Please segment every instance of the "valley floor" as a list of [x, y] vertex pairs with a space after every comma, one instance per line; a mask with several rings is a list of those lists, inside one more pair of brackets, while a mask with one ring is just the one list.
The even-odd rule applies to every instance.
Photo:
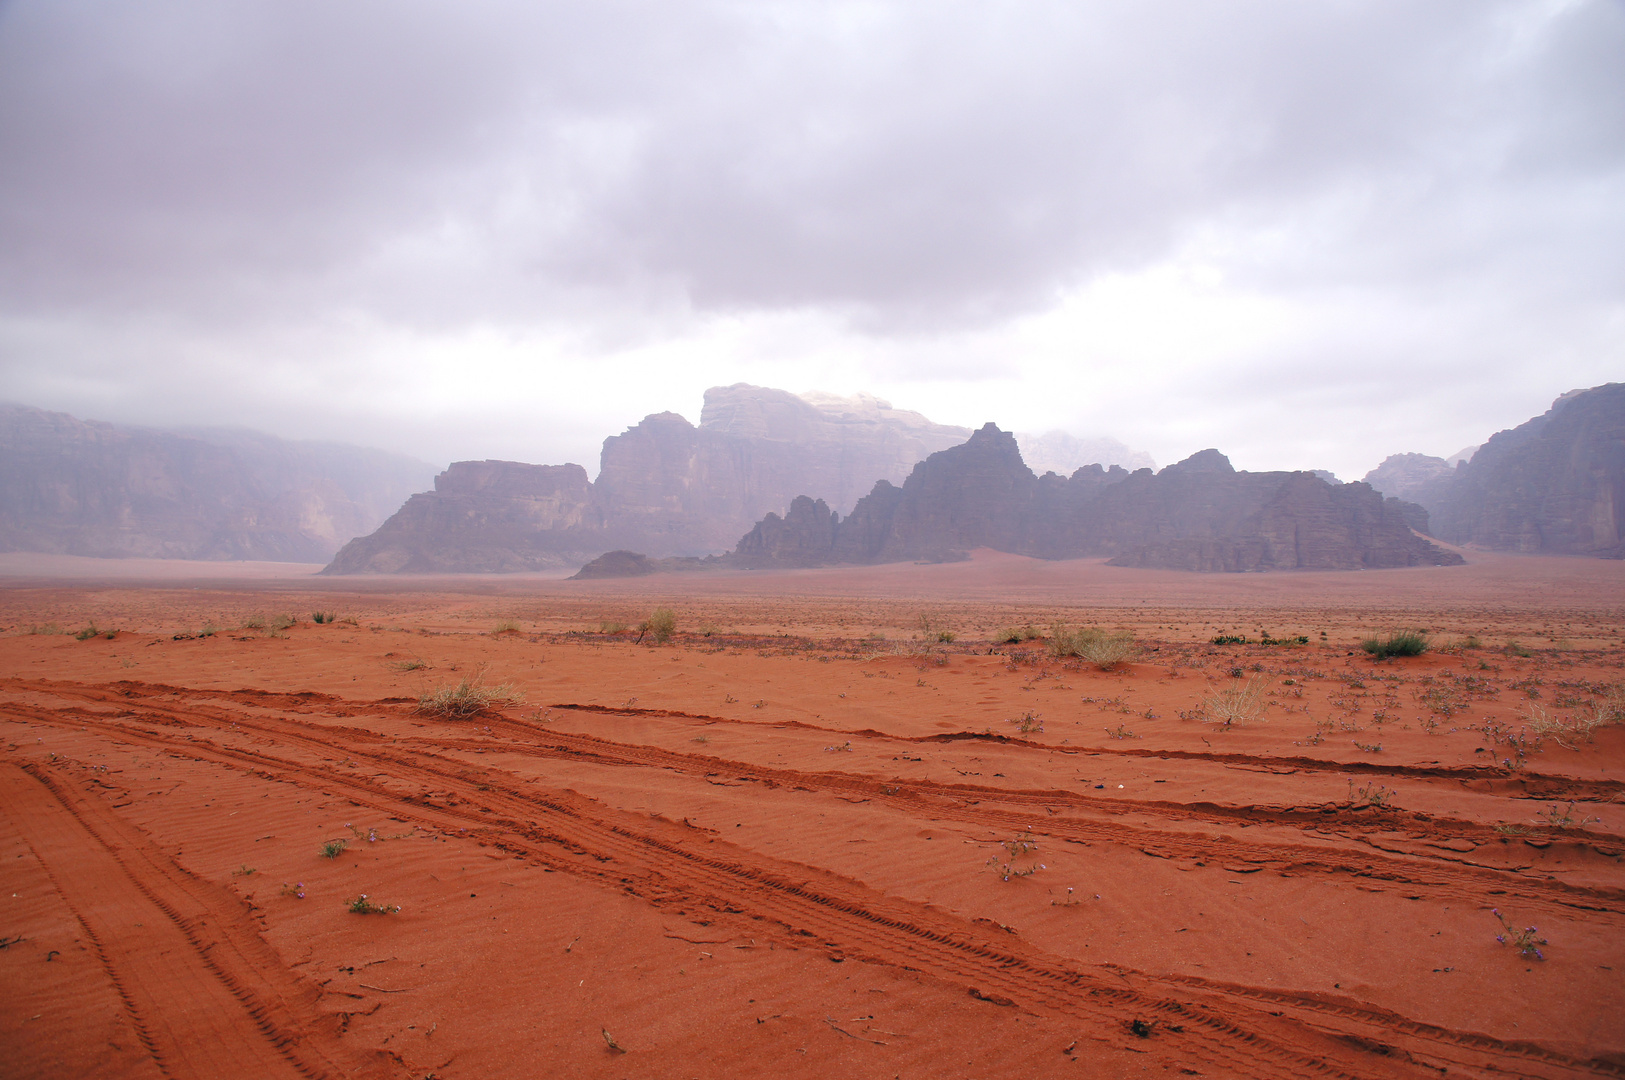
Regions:
[[[1201, 576], [982, 555], [960, 564], [575, 583], [541, 579], [313, 579], [307, 569], [90, 570], [70, 562], [0, 580], [0, 1054], [15, 1077], [1048, 1076], [1625, 1076], [1625, 724], [1606, 723], [1625, 703], [1625, 563], [1477, 556], [1468, 567], [1332, 574]], [[1002, 633], [1058, 620], [1136, 636], [1134, 658], [1108, 671]], [[521, 697], [461, 720], [420, 712], [419, 697], [467, 680]], [[1436, 647], [1421, 656], [1374, 662], [1358, 641], [1398, 629], [1425, 629]], [[674, 610], [679, 632], [662, 645], [631, 629], [661, 605]], [[1215, 705], [1253, 688], [1258, 708], [1235, 725], [1214, 723]]]

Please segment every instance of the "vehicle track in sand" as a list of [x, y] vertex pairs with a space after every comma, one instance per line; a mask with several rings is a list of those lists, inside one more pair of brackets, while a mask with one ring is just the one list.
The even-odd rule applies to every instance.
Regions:
[[[845, 772], [798, 770], [609, 740], [493, 713], [483, 717], [492, 739], [400, 738], [398, 743], [430, 750], [499, 751], [625, 767], [655, 767], [705, 780], [716, 778], [853, 796], [942, 820], [1076, 841], [1117, 844], [1159, 858], [1297, 873], [1342, 873], [1413, 889], [1418, 897], [1483, 904], [1517, 901], [1551, 912], [1582, 910], [1616, 918], [1625, 914], [1625, 889], [1579, 885], [1521, 872], [1519, 867], [1479, 861], [1437, 844], [1454, 838], [1501, 847], [1493, 828], [1434, 816], [1419, 822], [1392, 813], [1328, 812], [1326, 808], [1262, 809], [1220, 807], [1213, 804], [1100, 798], [1070, 791], [1017, 789], [880, 777]], [[1328, 841], [1285, 841], [1271, 836], [1239, 837], [1136, 825], [1118, 819], [1130, 812], [1190, 824], [1218, 826], [1273, 824], [1321, 833]], [[110, 687], [63, 688], [67, 696], [129, 710], [134, 702], [167, 717], [166, 705], [152, 699], [174, 695], [176, 688], [123, 683]], [[240, 723], [240, 713], [214, 711], [206, 702], [266, 707], [261, 692], [204, 691], [184, 712], [183, 722], [227, 728]], [[298, 726], [299, 720], [266, 717], [283, 736], [324, 739], [332, 733], [377, 744], [385, 739], [364, 727]], [[349, 703], [319, 695], [284, 695], [304, 713], [320, 713], [347, 720], [378, 707], [378, 703]], [[1551, 841], [1583, 848], [1623, 842], [1615, 836], [1588, 835]], [[1091, 813], [1096, 817], [1057, 816], [1059, 808]], [[1359, 847], [1351, 848], [1330, 842], [1332, 833]], [[406, 709], [394, 701], [385, 708]]]
[[[849, 731], [793, 721], [741, 721], [670, 710], [569, 704], [542, 707], [598, 715], [655, 718], [855, 736], [902, 744], [984, 741], [1016, 749], [1068, 756], [1114, 756], [1151, 758], [1286, 775], [1299, 771], [1382, 776], [1398, 780], [1455, 782], [1464, 785], [1497, 785], [1508, 797], [1537, 800], [1616, 802], [1625, 790], [1625, 782], [1585, 780], [1558, 775], [1525, 773], [1510, 779], [1504, 771], [1483, 766], [1413, 766], [1255, 755], [1109, 747], [1066, 748], [1003, 735], [957, 732], [920, 736], [893, 735], [870, 729]], [[1090, 809], [1116, 815], [1131, 811], [1216, 825], [1279, 825], [1300, 830], [1336, 829], [1344, 837], [1389, 836], [1419, 823], [1418, 840], [1461, 839], [1480, 844], [1502, 840], [1503, 834], [1479, 822], [1442, 815], [1414, 814], [1386, 807], [1326, 803], [1303, 805], [1227, 805], [1213, 802], [1101, 797], [1065, 789], [1024, 789], [895, 777], [889, 783], [949, 798], [998, 800], [1007, 804]], [[416, 700], [402, 698], [356, 701], [314, 692], [284, 693], [255, 690], [185, 690], [165, 685], [122, 681], [110, 684], [58, 684], [49, 680], [0, 679], [0, 688], [62, 690], [65, 695], [103, 704], [138, 699], [148, 702], [183, 693], [190, 701], [220, 700], [228, 705], [347, 719], [368, 714], [416, 715]], [[506, 731], [530, 739], [577, 740], [580, 745], [566, 748], [583, 756], [597, 749], [608, 762], [618, 753], [631, 764], [722, 761], [728, 769], [747, 768], [763, 775], [838, 777], [841, 773], [795, 771], [601, 739], [492, 711], [485, 720], [500, 720]], [[1571, 833], [1550, 829], [1531, 834], [1535, 840], [1614, 849], [1625, 846], [1625, 837], [1591, 830]], [[1407, 853], [1449, 859], [1448, 853], [1425, 851]], [[667, 761], [656, 761], [651, 755], [669, 754]]]
[[[916, 969], [991, 998], [1116, 1027], [1140, 1017], [1155, 1018], [1191, 1059], [1222, 1063], [1247, 1075], [1419, 1075], [1418, 1068], [1508, 1071], [1527, 1076], [1624, 1075], [1612, 1062], [1578, 1060], [1543, 1047], [1439, 1028], [1352, 1001], [1128, 971], [1083, 970], [1014, 939], [989, 940], [974, 924], [934, 908], [894, 898], [848, 879], [695, 834], [683, 826], [612, 808], [569, 791], [541, 791], [501, 770], [443, 756], [414, 738], [395, 740], [363, 727], [327, 725], [276, 714], [272, 696], [211, 691], [35, 683], [29, 694], [119, 707], [126, 716], [66, 704], [8, 702], [0, 713], [33, 723], [94, 728], [105, 736], [190, 760], [215, 764], [346, 798], [427, 828], [468, 834], [680, 912], [703, 908], [708, 916], [761, 936], [761, 923], [779, 927], [785, 943], [806, 945], [809, 938], [851, 958]], [[610, 748], [645, 766], [684, 757], [655, 749], [594, 741], [596, 755]], [[937, 815], [947, 803], [898, 794], [898, 809]], [[1129, 843], [1119, 823], [1085, 824], [1110, 843]], [[489, 717], [533, 738], [558, 734], [508, 718]], [[254, 746], [225, 745], [196, 730], [257, 740]], [[1047, 833], [1075, 819], [1033, 818]], [[490, 741], [480, 748], [513, 752], [519, 743]], [[355, 771], [334, 768], [327, 758], [358, 760]], [[1190, 841], [1153, 830], [1138, 830], [1172, 843]], [[827, 782], [832, 773], [794, 773], [799, 778]], [[835, 773], [841, 783], [882, 783]], [[348, 720], [369, 705], [342, 705]], [[763, 770], [734, 763], [735, 770], [752, 776]], [[718, 761], [707, 758], [688, 764], [697, 771]], [[1517, 875], [1492, 872], [1503, 883]], [[312, 696], [293, 695], [306, 708]]]
[[205, 1080], [226, 1076], [340, 1078], [372, 1074], [372, 1065], [339, 1047], [333, 1023], [318, 1007], [320, 991], [288, 969], [262, 938], [249, 913], [234, 895], [183, 870], [100, 798], [85, 795], [34, 764], [0, 763], [0, 809], [16, 824], [82, 930], [118, 994], [141, 1041], [164, 1076]]

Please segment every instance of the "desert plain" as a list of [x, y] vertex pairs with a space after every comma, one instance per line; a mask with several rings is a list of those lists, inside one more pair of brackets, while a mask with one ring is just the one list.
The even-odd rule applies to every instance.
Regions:
[[[1200, 575], [980, 553], [963, 563], [571, 582], [537, 577], [319, 578], [307, 567], [0, 557], [0, 1054], [6, 1077], [1455, 1077], [1625, 1076], [1625, 562], [1470, 553], [1468, 566], [1358, 572]], [[1050, 650], [1054, 623], [1134, 636], [1130, 658], [1107, 668]], [[461, 684], [491, 691], [488, 706], [463, 717], [423, 709], [424, 699]], [[1362, 640], [1421, 630], [1429, 651], [1377, 661]], [[676, 616], [668, 641], [637, 628], [662, 607]]]

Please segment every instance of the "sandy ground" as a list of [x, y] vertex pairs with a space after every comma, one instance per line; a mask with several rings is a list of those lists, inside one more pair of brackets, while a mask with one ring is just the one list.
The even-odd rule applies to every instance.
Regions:
[[[1625, 724], [1585, 725], [1616, 714], [1625, 673], [1625, 563], [1474, 555], [1468, 567], [1332, 574], [1198, 576], [980, 554], [968, 563], [582, 583], [543, 578], [319, 579], [311, 568], [0, 558], [0, 1069], [8, 1077], [666, 1077], [1615, 1076], [1625, 1068]], [[1054, 619], [1134, 634], [1138, 652], [1111, 670], [1050, 655], [1042, 639], [1000, 644], [1003, 627], [1046, 629]], [[457, 720], [420, 711], [419, 697], [469, 679], [523, 698]], [[1362, 637], [1425, 628], [1437, 647], [1420, 657], [1375, 662], [1357, 647]], [[661, 605], [675, 611], [680, 632], [663, 645], [628, 630]], [[1235, 725], [1215, 723], [1215, 708], [1252, 687], [1257, 705]], [[1211, 645], [1224, 632], [1256, 643]]]

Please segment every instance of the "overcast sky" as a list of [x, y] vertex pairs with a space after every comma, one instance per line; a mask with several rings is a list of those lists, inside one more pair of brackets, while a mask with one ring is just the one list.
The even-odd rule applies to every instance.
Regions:
[[491, 456], [596, 467], [601, 438], [667, 408], [697, 421], [705, 387], [744, 381], [796, 391], [873, 392], [941, 422], [1116, 437], [1165, 464], [1212, 445], [1246, 469], [1323, 467], [1356, 478], [1394, 451], [1447, 454], [1541, 413], [1559, 392], [1625, 378], [1625, 3], [1278, 2], [580, 3], [378, 0], [0, 2], [0, 397], [89, 417], [160, 425], [219, 423], [383, 446], [436, 462]]

